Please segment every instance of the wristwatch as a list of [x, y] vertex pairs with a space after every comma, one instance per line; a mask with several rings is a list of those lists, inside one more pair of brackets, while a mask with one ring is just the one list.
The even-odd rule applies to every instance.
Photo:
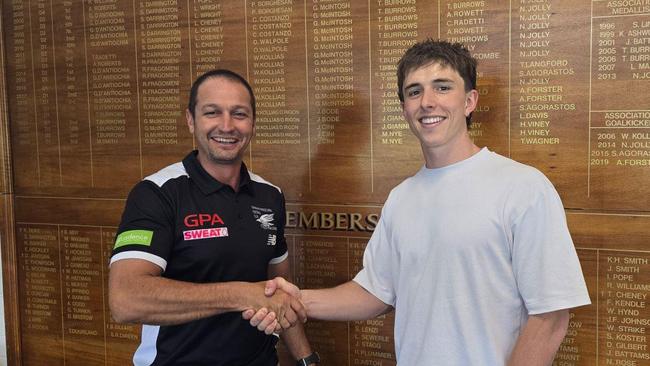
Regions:
[[297, 366], [308, 366], [312, 364], [319, 364], [320, 362], [320, 358], [318, 354], [319, 353], [314, 352], [304, 358], [297, 360], [296, 365]]

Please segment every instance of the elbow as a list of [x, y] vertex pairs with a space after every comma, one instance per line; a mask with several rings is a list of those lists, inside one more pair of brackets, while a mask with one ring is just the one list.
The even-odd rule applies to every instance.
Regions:
[[142, 288], [142, 277], [133, 274], [133, 271], [127, 271], [123, 268], [118, 266], [119, 262], [111, 266], [108, 283], [108, 301], [111, 317], [116, 323], [142, 323], [143, 316], [146, 315], [141, 302]]
[[115, 322], [120, 323], [130, 323], [134, 321], [132, 313], [126, 305], [125, 305], [123, 301], [117, 299], [117, 296], [113, 295], [109, 295], [109, 305], [111, 317]]
[[134, 323], [134, 317], [130, 316], [128, 312], [124, 311], [121, 309], [111, 306], [111, 317], [114, 322], [122, 324], [133, 323]]
[[109, 291], [109, 307], [111, 316], [114, 321], [118, 323], [139, 323], [140, 317], [134, 305], [133, 301], [130, 300], [128, 295], [117, 291]]

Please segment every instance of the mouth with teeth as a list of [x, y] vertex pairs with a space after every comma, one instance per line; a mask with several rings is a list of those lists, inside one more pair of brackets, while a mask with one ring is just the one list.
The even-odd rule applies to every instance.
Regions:
[[215, 136], [211, 136], [210, 139], [215, 142], [220, 144], [231, 145], [237, 144], [239, 141], [239, 139], [235, 137]]
[[446, 117], [438, 116], [427, 116], [419, 119], [419, 121], [422, 125], [431, 126], [437, 125], [439, 124], [446, 119]]

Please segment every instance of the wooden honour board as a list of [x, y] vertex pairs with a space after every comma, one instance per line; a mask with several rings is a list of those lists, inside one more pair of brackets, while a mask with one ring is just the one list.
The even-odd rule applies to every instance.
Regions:
[[[2, 6], [1, 175], [2, 255], [9, 363], [13, 365], [127, 365], [139, 339], [139, 327], [112, 323], [106, 299], [107, 263], [126, 193], [141, 178], [183, 157], [194, 146], [182, 116], [192, 79], [214, 67], [230, 68], [248, 77], [258, 100], [257, 135], [245, 159], [250, 169], [282, 187], [288, 202], [288, 238], [295, 280], [302, 287], [327, 287], [352, 279], [361, 266], [362, 253], [389, 190], [423, 165], [420, 149], [401, 115], [396, 92], [395, 66], [404, 50], [416, 40], [432, 37], [465, 43], [479, 61], [479, 105], [470, 134], [477, 144], [541, 169], [560, 192], [593, 303], [573, 311], [569, 332], [556, 358], [555, 365], [649, 365], [650, 306], [650, 102], [650, 2], [646, 0], [601, 1], [597, 0], [430, 1], [412, 0], [264, 0], [260, 1], [164, 0], [152, 1], [100, 0], [74, 1], [2, 0]], [[392, 332], [392, 314], [371, 321], [343, 323], [309, 322], [307, 334], [327, 365], [395, 365]], [[291, 365], [283, 349], [283, 364]]]

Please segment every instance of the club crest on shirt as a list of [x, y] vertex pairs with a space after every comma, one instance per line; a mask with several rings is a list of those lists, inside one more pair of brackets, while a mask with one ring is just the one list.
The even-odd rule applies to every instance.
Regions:
[[277, 230], [277, 227], [275, 226], [273, 210], [267, 208], [263, 208], [255, 206], [251, 206], [252, 211], [253, 215], [257, 222], [259, 222], [262, 229], [269, 230]]

